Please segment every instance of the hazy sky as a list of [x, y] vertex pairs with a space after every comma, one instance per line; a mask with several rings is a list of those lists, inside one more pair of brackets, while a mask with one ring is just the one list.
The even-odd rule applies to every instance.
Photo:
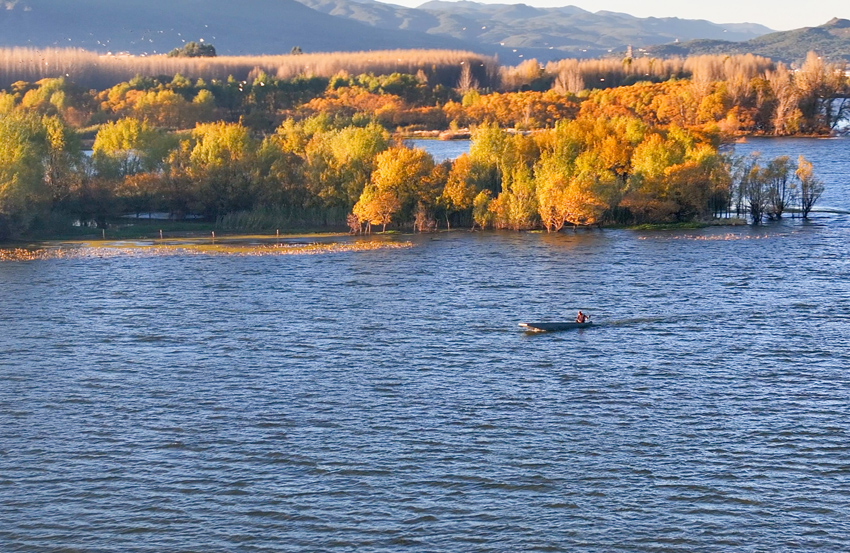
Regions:
[[[622, 12], [641, 17], [677, 17], [691, 19], [705, 19], [718, 23], [756, 22], [777, 30], [785, 30], [808, 26], [819, 26], [834, 17], [850, 19], [850, 0], [712, 0], [693, 1], [683, 0], [521, 0], [475, 0], [480, 2], [509, 4], [522, 3], [542, 7], [554, 7], [568, 5], [574, 5], [593, 12], [604, 10]], [[386, 2], [413, 7], [420, 5], [427, 0], [380, 0]]]

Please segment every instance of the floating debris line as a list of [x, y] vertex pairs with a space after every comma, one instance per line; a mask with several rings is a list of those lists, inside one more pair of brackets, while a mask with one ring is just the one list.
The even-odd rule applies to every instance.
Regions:
[[676, 236], [640, 236], [637, 240], [657, 240], [670, 241], [674, 240], [707, 241], [729, 241], [752, 240], [761, 240], [787, 236], [791, 233], [748, 235], [728, 233], [721, 235], [692, 235], [692, 234]]
[[235, 256], [250, 257], [292, 255], [313, 255], [350, 252], [360, 252], [391, 249], [404, 249], [413, 247], [412, 242], [393, 242], [360, 241], [351, 243], [269, 244], [190, 244], [168, 245], [142, 245], [126, 246], [118, 244], [112, 245], [66, 245], [54, 247], [0, 249], [0, 261], [19, 261], [65, 259], [79, 259], [129, 257], [167, 257], [200, 255], [207, 256]]

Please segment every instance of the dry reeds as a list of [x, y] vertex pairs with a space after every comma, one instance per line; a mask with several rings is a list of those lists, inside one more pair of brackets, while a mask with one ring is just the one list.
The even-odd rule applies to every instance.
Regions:
[[41, 79], [65, 76], [80, 85], [88, 88], [103, 89], [128, 80], [137, 75], [152, 76], [180, 74], [190, 78], [225, 79], [231, 75], [238, 80], [246, 80], [251, 72], [261, 70], [270, 75], [283, 79], [304, 75], [330, 77], [343, 70], [351, 74], [372, 73], [379, 75], [397, 72], [411, 74], [422, 71], [431, 83], [455, 87], [465, 64], [470, 66], [475, 79], [485, 87], [493, 87], [493, 76], [498, 74], [496, 59], [469, 52], [444, 50], [409, 50], [320, 53], [295, 55], [198, 58], [171, 58], [164, 56], [103, 55], [80, 49], [62, 49], [0, 48], [0, 88], [7, 88], [16, 81], [36, 82]]
[[625, 59], [602, 59], [580, 60], [570, 59], [547, 63], [544, 71], [553, 77], [556, 89], [575, 93], [588, 88], [608, 88], [641, 81], [663, 81], [675, 77], [680, 77], [684, 75], [685, 60], [678, 58], [664, 59], [645, 58]]
[[529, 60], [515, 67], [506, 67], [501, 69], [502, 86], [504, 90], [519, 90], [533, 85], [535, 81], [545, 80], [557, 91], [563, 93], [577, 93], [585, 89], [608, 88], [633, 84], [639, 81], [661, 82], [671, 79], [692, 77], [699, 81], [715, 82], [723, 80], [734, 83], [747, 82], [754, 77], [763, 76], [775, 67], [774, 62], [767, 58], [747, 54], [730, 56], [722, 55], [711, 55], [663, 59], [644, 57], [620, 59], [565, 59], [548, 63], [544, 67], [533, 60]]

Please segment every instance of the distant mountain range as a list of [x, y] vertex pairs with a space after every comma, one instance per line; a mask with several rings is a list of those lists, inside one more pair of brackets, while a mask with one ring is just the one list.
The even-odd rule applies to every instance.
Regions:
[[102, 52], [128, 52], [134, 54], [165, 53], [190, 41], [202, 40], [214, 45], [220, 55], [283, 54], [298, 46], [304, 51], [354, 51], [405, 48], [469, 49], [472, 45], [453, 38], [406, 30], [378, 29], [359, 22], [320, 13], [294, 0], [0, 0], [0, 46], [73, 47]]
[[189, 41], [202, 39], [215, 45], [220, 55], [288, 53], [295, 45], [306, 51], [341, 51], [410, 48], [463, 49], [500, 57], [503, 62], [512, 63], [533, 57], [544, 60], [566, 57], [595, 57], [613, 50], [623, 51], [627, 44], [649, 45], [696, 38], [746, 40], [771, 31], [764, 26], [746, 24], [720, 26], [709, 22], [674, 19], [644, 19], [605, 11], [594, 14], [574, 7], [542, 9], [521, 5], [492, 5], [475, 3], [434, 1], [414, 9], [367, 0], [240, 0], [2, 0], [0, 4], [0, 46], [75, 47], [103, 52], [164, 53]]
[[638, 47], [697, 39], [747, 40], [773, 31], [765, 26], [748, 23], [721, 25], [702, 20], [687, 20], [675, 18], [640, 18], [625, 14], [603, 11], [592, 13], [573, 6], [557, 8], [537, 8], [522, 4], [488, 4], [466, 1], [450, 1], [432, 0], [414, 9], [368, 0], [298, 0], [320, 12], [356, 21], [380, 29], [408, 30], [461, 40], [475, 45], [477, 52], [499, 54], [501, 60], [511, 63], [534, 57], [542, 61], [567, 57], [599, 57], [612, 52], [624, 52], [629, 44]]
[[656, 56], [683, 56], [705, 54], [731, 54], [750, 53], [789, 63], [799, 62], [804, 59], [809, 51], [815, 51], [829, 60], [850, 62], [850, 20], [834, 18], [823, 25], [773, 33], [742, 42], [736, 42], [713, 40], [697, 40], [648, 48], [649, 53]]
[[215, 45], [219, 55], [284, 54], [298, 45], [304, 52], [426, 48], [467, 50], [498, 57], [503, 63], [514, 64], [531, 57], [543, 61], [568, 57], [597, 57], [625, 52], [627, 45], [659, 55], [751, 52], [783, 60], [800, 59], [812, 47], [831, 56], [850, 57], [850, 22], [836, 19], [821, 27], [774, 34], [768, 27], [747, 23], [721, 25], [706, 21], [671, 18], [640, 18], [613, 12], [592, 13], [576, 7], [537, 8], [521, 4], [485, 4], [466, 1], [452, 2], [433, 0], [415, 9], [369, 0], [149, 0], [0, 0], [0, 46], [74, 47], [101, 52], [164, 53], [187, 42], [201, 40]]

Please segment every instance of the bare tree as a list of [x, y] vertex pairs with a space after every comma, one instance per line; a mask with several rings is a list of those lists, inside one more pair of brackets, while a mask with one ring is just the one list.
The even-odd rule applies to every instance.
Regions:
[[415, 213], [414, 224], [414, 232], [426, 233], [427, 232], [433, 232], [436, 230], [437, 222], [430, 210], [426, 208], [422, 202], [418, 202]]
[[805, 117], [811, 121], [813, 126], [817, 128], [833, 130], [839, 122], [841, 117], [848, 109], [846, 101], [836, 103], [834, 99], [847, 94], [847, 80], [844, 75], [844, 66], [833, 64], [826, 64], [823, 59], [814, 52], [809, 52], [807, 59], [795, 77], [795, 81], [800, 94], [800, 107]]
[[560, 65], [560, 69], [557, 74], [553, 87], [555, 91], [563, 94], [570, 93], [577, 94], [586, 88], [584, 79], [582, 75], [578, 60], [564, 60]]
[[739, 190], [740, 198], [751, 218], [752, 223], [756, 225], [760, 224], [767, 211], [769, 196], [766, 184], [764, 172], [759, 164], [759, 155], [755, 154], [745, 161], [740, 174], [740, 179]]
[[457, 89], [460, 94], [465, 94], [473, 90], [477, 90], [479, 86], [477, 80], [473, 77], [470, 62], [461, 62], [461, 73], [458, 82]]
[[798, 110], [799, 94], [790, 72], [784, 65], [780, 64], [774, 71], [767, 72], [767, 78], [776, 101], [772, 124], [774, 134], [780, 135], [791, 134], [797, 131], [799, 108]]
[[780, 219], [788, 205], [794, 185], [789, 179], [792, 174], [792, 166], [790, 160], [787, 156], [780, 156], [769, 162], [763, 172], [763, 177], [767, 187], [767, 209], [766, 214], [771, 219]]
[[349, 227], [349, 234], [360, 234], [364, 232], [360, 219], [352, 213], [347, 215], [346, 221]]

